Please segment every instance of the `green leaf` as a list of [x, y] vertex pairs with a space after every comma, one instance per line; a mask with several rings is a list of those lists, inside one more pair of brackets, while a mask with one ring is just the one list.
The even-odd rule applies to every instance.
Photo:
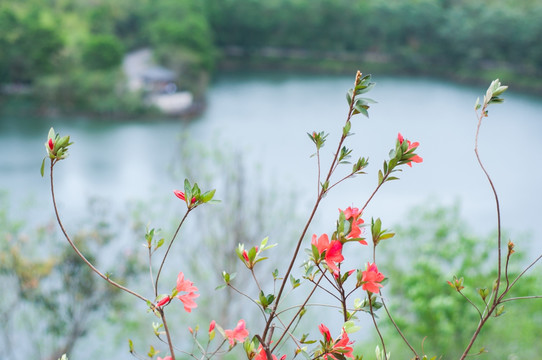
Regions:
[[348, 120], [343, 128], [343, 136], [346, 137], [349, 133], [351, 129], [351, 122], [349, 121]]
[[349, 89], [347, 92], [346, 97], [348, 104], [349, 105], [351, 104], [353, 92], [353, 89]]
[[42, 162], [40, 171], [41, 175], [41, 177], [44, 177], [44, 171], [45, 161], [45, 157]]
[[155, 250], [159, 248], [163, 245], [165, 240], [163, 239], [165, 238], [161, 238], [157, 243], [155, 247]]
[[192, 195], [192, 187], [188, 179], [186, 179], [184, 180], [184, 184], [185, 200], [187, 204], [189, 204], [191, 203]]
[[131, 339], [128, 339], [129, 345], [129, 349], [130, 353], [133, 353], [134, 351], [133, 343]]
[[208, 191], [206, 192], [202, 195], [201, 200], [204, 203], [206, 203], [213, 199], [214, 195], [215, 195], [216, 189], [212, 189], [214, 190]]

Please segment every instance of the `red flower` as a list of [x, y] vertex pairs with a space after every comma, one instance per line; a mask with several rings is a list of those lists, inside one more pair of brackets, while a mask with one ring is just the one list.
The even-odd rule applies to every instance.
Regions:
[[[420, 163], [424, 160], [420, 157], [421, 156], [415, 155], [409, 159], [410, 161], [406, 164], [409, 165], [411, 168], [412, 166], [411, 161], [412, 163], [412, 161], [416, 163]], [[411, 143], [408, 139], [407, 141], [408, 147], [407, 151], [408, 151], [419, 146], [419, 142], [415, 142], [411, 144]], [[403, 136], [399, 133], [398, 134], [398, 140], [400, 144], [402, 144], [404, 140]]]
[[[350, 232], [346, 236], [347, 239], [360, 238], [362, 233], [362, 230], [360, 226], [365, 222], [361, 217], [362, 213], [360, 209], [356, 208], [349, 207], [344, 210], [339, 209], [340, 212], [344, 213], [346, 220], [349, 220], [351, 227]], [[362, 239], [359, 242], [364, 245], [368, 245], [366, 241]]]
[[346, 357], [353, 358], [353, 349], [351, 346], [347, 346], [352, 344], [352, 342], [350, 342], [349, 338], [346, 332], [343, 332], [341, 339], [333, 346], [333, 352], [340, 353], [344, 355]]
[[54, 143], [52, 138], [49, 138], [48, 141], [48, 146], [50, 151], [52, 152], [54, 149]]
[[372, 263], [368, 263], [367, 270], [362, 272], [362, 282], [364, 282], [361, 289], [374, 293], [380, 293], [380, 288], [384, 286], [380, 282], [384, 280], [385, 276], [378, 271], [376, 264]]
[[330, 242], [327, 234], [324, 234], [317, 239], [317, 235], [315, 233], [312, 238], [311, 244], [317, 247], [316, 248], [321, 256], [325, 252], [325, 258], [326, 263], [330, 269], [334, 272], [339, 272], [338, 266], [334, 263], [340, 263], [345, 259], [342, 255], [342, 244], [337, 240]]
[[241, 342], [241, 343], [245, 341], [249, 334], [249, 332], [245, 327], [245, 321], [241, 319], [233, 330], [225, 330], [225, 334], [230, 344], [230, 346], [234, 346], [236, 342]]
[[323, 346], [322, 354], [321, 355], [323, 359], [337, 359], [336, 355], [341, 355], [344, 357], [353, 358], [353, 349], [350, 345], [354, 342], [350, 342], [350, 340], [343, 328], [341, 339], [335, 342], [331, 336], [328, 328], [325, 325], [321, 324], [318, 327], [325, 339], [325, 343]]
[[184, 279], [184, 275], [183, 272], [180, 272], [177, 279], [177, 286], [176, 288], [178, 293], [185, 292], [187, 294], [180, 294], [176, 296], [183, 304], [186, 312], [191, 312], [192, 309], [198, 307], [194, 300], [196, 298], [200, 296], [194, 292], [198, 291], [197, 287], [193, 286], [193, 283], [189, 281]]
[[331, 337], [329, 329], [323, 324], [320, 324], [318, 327], [320, 332], [324, 335], [325, 341], [328, 342], [332, 341], [332, 337]]
[[174, 190], [174, 194], [180, 199], [184, 201], [186, 200], [185, 197], [185, 193], [179, 190]]
[[243, 251], [242, 255], [246, 262], [249, 263], [250, 260], [246, 251], [247, 250], [243, 250]]
[[[174, 194], [180, 199], [184, 201], [186, 201], [185, 193], [179, 190], [174, 190]], [[194, 196], [191, 200], [191, 202], [193, 205], [196, 201], [196, 199]]]
[[317, 235], [313, 233], [311, 244], [316, 246], [317, 249], [320, 255], [329, 247], [329, 239], [327, 234], [325, 234], [321, 235], [317, 240]]
[[169, 295], [167, 295], [167, 296], [161, 299], [156, 305], [157, 307], [161, 307], [167, 304], [171, 301], [171, 299]]
[[214, 331], [216, 324], [215, 320], [213, 320], [210, 322], [209, 331], [207, 332], [212, 333], [210, 332]]
[[[258, 352], [259, 352], [254, 358], [254, 360], [267, 360], [267, 355], [264, 349], [261, 344], [260, 344], [258, 348]], [[283, 355], [280, 359], [280, 360], [284, 360], [286, 359], [286, 355]], [[277, 358], [276, 356], [272, 354], [272, 358], [273, 360], [277, 360]]]
[[363, 213], [357, 208], [347, 207], [344, 211], [340, 209], [339, 210], [339, 211], [344, 213], [345, 215], [346, 220], [350, 219], [351, 217], [355, 219], [356, 219]]
[[344, 259], [342, 252], [342, 244], [338, 240], [332, 241], [326, 253], [325, 257], [326, 263], [330, 269], [334, 272], [338, 272], [340, 271], [336, 264], [341, 263]]

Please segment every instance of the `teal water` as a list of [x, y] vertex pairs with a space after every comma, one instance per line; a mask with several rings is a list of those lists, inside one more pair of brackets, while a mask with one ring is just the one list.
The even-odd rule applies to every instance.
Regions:
[[[49, 216], [48, 181], [39, 177], [39, 167], [44, 154], [44, 144], [50, 125], [62, 134], [70, 134], [74, 142], [69, 159], [56, 167], [56, 183], [59, 199], [65, 212], [73, 216], [82, 216], [88, 198], [95, 196], [111, 198], [116, 204], [131, 200], [147, 200], [169, 196], [174, 188], [182, 187], [181, 178], [171, 176], [170, 168], [184, 161], [181, 152], [181, 131], [187, 135], [197, 157], [198, 147], [217, 148], [233, 157], [241, 154], [257, 184], [265, 189], [290, 189], [298, 192], [301, 198], [312, 199], [316, 191], [316, 165], [311, 144], [305, 132], [320, 131], [329, 132], [328, 143], [322, 150], [323, 164], [335, 149], [338, 134], [344, 122], [347, 109], [344, 94], [353, 81], [348, 77], [277, 75], [227, 75], [219, 78], [209, 91], [209, 107], [201, 117], [189, 123], [177, 121], [138, 121], [116, 122], [70, 119], [4, 118], [0, 120], [0, 142], [5, 150], [0, 160], [0, 189], [7, 190], [16, 207], [30, 200], [36, 217]], [[328, 197], [320, 214], [326, 220], [318, 230], [325, 231], [333, 222], [338, 207], [363, 204], [376, 185], [376, 174], [399, 132], [409, 139], [420, 142], [419, 152], [425, 162], [403, 171], [400, 182], [388, 183], [374, 199], [366, 212], [368, 216], [380, 217], [388, 224], [400, 221], [414, 205], [430, 202], [450, 204], [459, 199], [464, 215], [471, 225], [483, 231], [495, 228], [495, 209], [491, 191], [475, 160], [473, 149], [476, 120], [473, 108], [476, 98], [483, 95], [486, 89], [462, 86], [435, 80], [375, 77], [377, 85], [370, 96], [379, 102], [370, 109], [370, 118], [354, 118], [352, 129], [355, 134], [347, 145], [354, 149], [354, 156], [365, 156], [370, 158], [369, 175], [361, 176], [338, 187]], [[490, 108], [490, 117], [483, 122], [480, 140], [480, 154], [495, 182], [501, 201], [503, 225], [514, 234], [530, 231], [539, 236], [537, 224], [542, 214], [539, 180], [542, 174], [536, 162], [542, 131], [542, 99], [509, 92], [505, 94], [505, 104]]]

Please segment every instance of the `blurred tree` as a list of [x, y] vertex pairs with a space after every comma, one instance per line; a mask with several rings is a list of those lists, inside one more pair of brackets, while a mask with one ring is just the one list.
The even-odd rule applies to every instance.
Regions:
[[90, 36], [87, 42], [83, 47], [82, 54], [82, 60], [84, 65], [91, 70], [108, 70], [117, 67], [121, 64], [124, 54], [123, 47], [121, 43], [115, 36], [107, 34], [101, 35], [90, 35]]
[[59, 30], [55, 27], [50, 14], [46, 8], [28, 8], [20, 7], [10, 3], [2, 3], [0, 7], [0, 50], [0, 83], [30, 83], [38, 76], [54, 71], [56, 57], [62, 49], [63, 43]]
[[[90, 332], [96, 319], [106, 320], [108, 315], [115, 313], [124, 313], [124, 304], [119, 296], [121, 292], [95, 276], [54, 229], [51, 225], [30, 229], [25, 224], [9, 218], [7, 196], [0, 196], [0, 288], [7, 289], [0, 298], [0, 348], [2, 348], [2, 359], [10, 360], [25, 359], [35, 359], [56, 360], [63, 354], [74, 350], [80, 340]], [[89, 261], [96, 261], [95, 255], [100, 254], [100, 259], [116, 257], [108, 245], [113, 236], [109, 221], [103, 204], [96, 203], [89, 208], [93, 209], [91, 218], [87, 223], [93, 230], [81, 230], [74, 238], [80, 248], [85, 250]], [[123, 282], [136, 278], [142, 269], [138, 260], [134, 257], [124, 257], [125, 267], [115, 266], [115, 278]]]
[[[412, 214], [418, 214], [414, 223], [404, 228], [398, 228], [394, 244], [381, 243], [379, 266], [390, 279], [390, 290], [384, 293], [384, 297], [388, 297], [392, 316], [413, 346], [429, 355], [443, 356], [442, 359], [457, 359], [462, 353], [478, 323], [478, 313], [467, 301], [445, 282], [455, 276], [464, 278], [464, 292], [480, 309], [484, 306], [476, 288], [492, 288], [496, 273], [495, 236], [478, 237], [473, 235], [459, 215], [459, 206], [451, 207], [426, 207], [412, 210]], [[542, 351], [538, 336], [542, 330], [542, 317], [535, 309], [540, 309], [540, 299], [506, 303], [506, 314], [489, 320], [476, 342], [473, 353], [484, 346], [493, 360], [536, 358]], [[541, 295], [542, 287], [539, 281], [540, 270], [537, 275], [531, 273], [520, 280], [513, 290], [511, 296]], [[383, 319], [381, 323], [386, 324], [386, 338], [392, 354], [406, 354], [409, 350], [401, 341], [390, 322]], [[512, 255], [511, 279], [517, 276], [521, 261], [520, 252], [529, 245], [523, 243], [516, 246], [518, 252]]]

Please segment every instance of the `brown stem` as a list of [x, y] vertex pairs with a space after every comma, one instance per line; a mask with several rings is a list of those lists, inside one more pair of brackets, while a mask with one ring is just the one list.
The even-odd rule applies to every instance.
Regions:
[[404, 342], [410, 349], [414, 354], [415, 356], [415, 360], [419, 360], [420, 358], [417, 352], [406, 338], [392, 317], [386, 305], [381, 292], [381, 300], [384, 308], [387, 314], [389, 319], [392, 323], [399, 335], [400, 335]]
[[171, 338], [169, 329], [168, 328], [166, 319], [164, 309], [159, 309], [158, 311], [161, 317], [164, 327], [164, 329], [166, 333], [168, 345], [169, 347], [172, 360], [175, 360], [175, 357], [173, 345]]
[[498, 270], [497, 281], [495, 291], [494, 305], [497, 303], [499, 296], [498, 297], [501, 278], [501, 264], [502, 260], [501, 247], [501, 221], [500, 208], [498, 196], [495, 187], [489, 174], [484, 167], [479, 155], [478, 150], [478, 143], [479, 133], [483, 117], [486, 113], [487, 103], [482, 109], [481, 114], [478, 118], [478, 122], [477, 127], [475, 138], [475, 149], [474, 149], [477, 160], [481, 168], [489, 182], [491, 188], [493, 192], [496, 203], [498, 236], [497, 242], [498, 252]]
[[384, 360], [387, 360], [387, 353], [384, 340], [382, 335], [377, 324], [372, 305], [371, 293], [368, 290], [369, 305], [371, 318], [372, 318], [374, 326], [381, 341], [381, 343], [383, 347], [384, 355]]
[[315, 291], [319, 286], [320, 281], [324, 278], [324, 274], [322, 274], [322, 275], [317, 282], [313, 288], [311, 292], [307, 297], [303, 304], [299, 307], [299, 309], [290, 322], [285, 328], [283, 333], [280, 337], [271, 351], [274, 351], [286, 334], [287, 332], [301, 312], [305, 307]]
[[86, 258], [77, 247], [71, 239], [67, 233], [60, 218], [56, 202], [54, 189], [53, 172], [53, 167], [56, 162], [53, 160], [51, 160], [50, 174], [51, 188], [52, 200], [54, 208], [56, 218], [59, 225], [64, 236], [78, 256], [98, 275], [106, 281], [112, 285], [146, 302], [147, 303], [151, 303], [151, 301], [139, 294], [123, 286], [112, 280], [106, 275], [101, 272], [88, 260]]

